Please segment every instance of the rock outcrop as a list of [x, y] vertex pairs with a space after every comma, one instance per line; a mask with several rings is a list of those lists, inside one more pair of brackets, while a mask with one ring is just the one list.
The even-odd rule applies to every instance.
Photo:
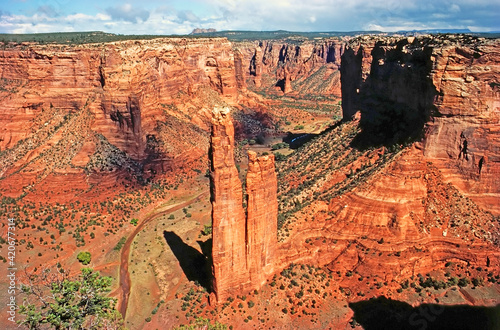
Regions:
[[[357, 122], [346, 122], [318, 137], [299, 153], [290, 156], [279, 168], [279, 195], [281, 216], [289, 215], [279, 231], [280, 242], [278, 246], [277, 270], [285, 268], [293, 262], [321, 266], [328, 265], [329, 270], [343, 274], [355, 272], [364, 277], [378, 276], [388, 282], [401, 282], [420, 273], [424, 274], [443, 267], [447, 262], [458, 261], [471, 267], [488, 267], [500, 261], [499, 243], [500, 239], [498, 222], [488, 209], [482, 209], [453, 185], [445, 182], [441, 170], [427, 158], [422, 156], [422, 150], [414, 146], [399, 152], [390, 151], [384, 147], [361, 150], [351, 147], [355, 135], [351, 128], [357, 126]], [[356, 282], [349, 289], [356, 293]]]
[[431, 76], [434, 85], [438, 91], [434, 104], [436, 108], [436, 115], [426, 126], [426, 133], [423, 147], [424, 155], [435, 160], [447, 181], [451, 182], [473, 199], [478, 204], [496, 214], [500, 214], [500, 150], [498, 144], [500, 140], [500, 52], [500, 43], [500, 42], [478, 42], [468, 45], [454, 44], [435, 47], [432, 54], [433, 64]]
[[500, 194], [500, 155], [494, 141], [499, 141], [497, 126], [500, 122], [499, 99], [500, 54], [498, 40], [490, 40], [467, 37], [444, 36], [440, 37], [398, 38], [364, 37], [353, 40], [349, 43], [342, 57], [342, 102], [344, 118], [351, 118], [357, 111], [361, 111], [361, 125], [365, 131], [365, 139], [374, 144], [402, 143], [422, 138], [423, 155], [432, 159], [443, 172], [446, 181], [452, 182], [463, 192], [482, 206], [498, 214]]
[[211, 190], [212, 212], [212, 233], [213, 289], [219, 301], [225, 299], [231, 290], [238, 290], [249, 282], [247, 267], [246, 252], [246, 221], [242, 203], [242, 187], [234, 161], [234, 129], [228, 108], [214, 109], [211, 143]]
[[364, 37], [353, 40], [346, 48], [341, 61], [344, 121], [321, 134], [280, 166], [279, 173], [280, 224], [285, 230], [279, 230], [278, 260], [277, 269], [286, 267], [291, 263], [327, 265], [330, 270], [343, 274], [355, 272], [364, 276], [379, 276], [387, 281], [402, 281], [416, 275], [443, 268], [446, 262], [459, 262], [470, 267], [488, 267], [500, 261], [498, 212], [499, 198], [498, 172], [499, 161], [498, 152], [498, 112], [499, 40], [484, 40], [466, 37], [437, 37], [409, 38]]
[[[192, 167], [201, 166], [200, 159], [206, 163], [210, 128], [210, 107], [212, 103], [223, 102], [234, 104], [237, 97], [237, 87], [242, 87], [242, 82], [236, 83], [235, 64], [231, 44], [225, 39], [187, 39], [173, 38], [71, 46], [30, 44], [7, 48], [0, 53], [0, 84], [0, 151], [8, 150], [9, 155], [0, 161], [0, 175], [13, 177], [9, 180], [32, 184], [34, 179], [23, 180], [30, 176], [42, 178], [43, 163], [62, 158], [68, 160], [55, 165], [59, 173], [78, 172], [83, 178], [90, 173], [98, 175], [121, 172], [132, 173], [145, 177], [185, 166]], [[65, 131], [70, 131], [78, 136], [68, 135]], [[68, 148], [54, 148], [66, 144]], [[9, 194], [17, 194], [9, 189]], [[114, 148], [116, 152], [107, 152]]]
[[258, 157], [254, 152], [249, 152], [249, 167], [247, 177], [247, 206], [248, 212], [246, 216], [243, 207], [241, 182], [234, 161], [234, 129], [228, 108], [214, 109], [211, 145], [211, 182], [212, 216], [212, 261], [213, 289], [218, 301], [223, 301], [228, 297], [239, 292], [259, 288], [274, 271], [277, 236], [277, 184], [274, 166], [274, 156], [268, 155]]
[[[104, 174], [116, 181], [119, 171], [144, 175], [183, 167], [191, 172], [209, 148], [208, 132], [212, 126], [210, 157], [213, 231], [212, 254], [213, 288], [219, 302], [238, 292], [259, 288], [274, 273], [294, 262], [328, 265], [334, 271], [363, 270], [367, 274], [376, 270], [388, 280], [430, 270], [449, 260], [462, 260], [476, 266], [499, 263], [498, 225], [491, 214], [500, 215], [499, 86], [499, 40], [444, 36], [411, 38], [359, 37], [348, 42], [336, 39], [298, 42], [274, 41], [229, 43], [226, 39], [168, 39], [73, 46], [20, 45], [0, 52], [0, 193], [16, 197], [44, 180], [45, 192], [70, 180], [84, 191]], [[245, 90], [279, 88], [297, 99], [306, 93], [342, 97], [344, 119], [351, 119], [360, 110], [362, 134], [355, 123], [340, 123], [318, 136], [313, 143], [281, 163], [283, 192], [280, 198], [280, 212], [289, 214], [290, 235], [277, 244], [277, 180], [274, 168], [274, 156], [250, 153], [245, 195], [234, 161], [234, 128], [228, 108], [211, 109], [222, 103], [237, 104], [238, 92], [244, 92], [242, 106], [257, 112], [256, 121], [272, 127], [265, 106], [277, 101]], [[403, 144], [419, 141], [405, 152], [389, 151], [388, 146], [401, 150]]]
[[[303, 262], [321, 265], [330, 264], [330, 268], [344, 271], [355, 268], [368, 270], [384, 265], [380, 276], [400, 278], [431, 270], [446, 260], [460, 259], [479, 266], [486, 264], [488, 250], [492, 259], [500, 259], [497, 249], [490, 248], [499, 242], [490, 212], [498, 214], [498, 175], [499, 157], [497, 148], [498, 104], [498, 42], [477, 39], [449, 40], [444, 37], [400, 38], [363, 37], [352, 41], [345, 47], [333, 44], [328, 47], [279, 45], [261, 42], [254, 51], [241, 49], [243, 59], [251, 52], [250, 73], [256, 86], [270, 80], [263, 75], [273, 73], [285, 92], [294, 93], [292, 85], [318, 68], [314, 63], [338, 66], [341, 53], [342, 91], [344, 118], [352, 118], [360, 110], [359, 130], [353, 125], [341, 126], [316, 140], [326, 143], [317, 150], [303, 151], [303, 156], [310, 154], [309, 165], [299, 156], [279, 185], [285, 186], [286, 196], [280, 197], [281, 212], [293, 214], [292, 236], [276, 246], [261, 226], [272, 222], [274, 217], [264, 212], [268, 209], [275, 213], [268, 185], [274, 186], [273, 161], [249, 153], [249, 171], [247, 176], [246, 255], [247, 278], [237, 270], [234, 278], [240, 278], [242, 284], [232, 287], [243, 291], [264, 282], [269, 275], [293, 262]], [[407, 255], [409, 262], [398, 262], [392, 258], [368, 258], [361, 252], [366, 246], [382, 254], [388, 249]], [[398, 157], [385, 146], [401, 145], [418, 140], [414, 148]], [[323, 165], [318, 156], [331, 157], [329, 165]], [[219, 300], [227, 296], [219, 287]], [[369, 182], [361, 188], [356, 188], [364, 179]], [[335, 151], [328, 143], [340, 146]], [[239, 205], [240, 199], [234, 198], [235, 204]], [[481, 209], [466, 198], [471, 198]], [[385, 247], [384, 240], [392, 243]], [[324, 244], [311, 243], [319, 240]], [[240, 227], [237, 235], [242, 236]]]
[[263, 41], [255, 43], [242, 42], [235, 43], [249, 65], [248, 76], [257, 88], [279, 87], [285, 94], [293, 92], [307, 94], [307, 93], [330, 94], [340, 97], [340, 74], [339, 69], [344, 48], [345, 42], [335, 39], [329, 39], [316, 42], [302, 40], [299, 44], [285, 41]]
[[248, 156], [249, 163], [246, 180], [247, 206], [247, 261], [250, 278], [251, 283], [255, 286], [260, 286], [266, 281], [268, 276], [274, 273], [277, 238], [277, 216], [278, 212], [277, 203], [277, 178], [275, 170], [274, 155], [264, 155], [259, 157], [255, 152], [249, 151]]

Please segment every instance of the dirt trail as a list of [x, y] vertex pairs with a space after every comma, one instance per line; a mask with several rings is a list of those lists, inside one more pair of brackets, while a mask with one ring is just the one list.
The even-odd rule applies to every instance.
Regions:
[[121, 289], [121, 297], [119, 306], [119, 310], [122, 315], [123, 319], [125, 319], [130, 292], [130, 275], [128, 269], [128, 263], [130, 251], [130, 247], [135, 237], [145, 226], [147, 224], [153, 220], [164, 215], [181, 209], [197, 202], [208, 195], [210, 191], [204, 191], [193, 198], [182, 203], [173, 205], [165, 209], [160, 212], [148, 215], [142, 222], [140, 222], [132, 234], [127, 239], [121, 251], [120, 260], [120, 266], [119, 289]]

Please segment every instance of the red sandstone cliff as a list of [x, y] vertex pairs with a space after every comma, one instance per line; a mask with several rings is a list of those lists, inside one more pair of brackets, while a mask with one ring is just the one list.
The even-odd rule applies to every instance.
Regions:
[[345, 43], [336, 39], [328, 39], [319, 41], [303, 41], [298, 44], [286, 41], [262, 41], [253, 43], [245, 42], [234, 42], [235, 46], [242, 54], [249, 69], [246, 73], [245, 79], [250, 79], [257, 88], [270, 88], [279, 87], [284, 93], [303, 93], [332, 94], [340, 97], [340, 75], [339, 68]]
[[471, 45], [444, 45], [433, 49], [432, 81], [438, 92], [434, 103], [438, 114], [426, 126], [426, 136], [424, 142], [424, 156], [435, 159], [447, 182], [451, 182], [480, 205], [496, 214], [500, 214], [500, 151], [497, 144], [500, 139], [500, 42], [483, 42]]
[[410, 139], [423, 139], [423, 154], [437, 164], [447, 182], [452, 182], [464, 193], [482, 206], [495, 213], [499, 214], [500, 184], [500, 155], [495, 141], [499, 140], [497, 127], [500, 122], [498, 81], [500, 76], [499, 63], [500, 57], [498, 40], [490, 40], [451, 36], [444, 37], [396, 38], [365, 37], [356, 39], [348, 45], [342, 58], [342, 102], [344, 117], [352, 117], [356, 111], [361, 111], [361, 123], [369, 140], [379, 143], [401, 143]]
[[[200, 161], [206, 158], [210, 125], [210, 107], [218, 102], [234, 103], [237, 96], [237, 86], [233, 54], [230, 43], [224, 39], [156, 39], [148, 41], [132, 41], [74, 46], [52, 46], [32, 45], [4, 49], [0, 54], [0, 75], [2, 79], [0, 93], [0, 150], [8, 150], [0, 165], [0, 175], [13, 183], [3, 192], [15, 195], [24, 187], [36, 185], [44, 176], [60, 173], [74, 173], [79, 181], [84, 181], [87, 174], [115, 175], [120, 172], [131, 173], [145, 178], [158, 172], [168, 171], [188, 165], [192, 167], [201, 166]], [[46, 162], [52, 164], [47, 170]]]
[[267, 280], [268, 276], [274, 274], [276, 259], [275, 259], [277, 239], [277, 216], [278, 212], [277, 195], [277, 179], [275, 170], [274, 155], [265, 155], [258, 157], [255, 152], [249, 151], [248, 156], [249, 164], [246, 178], [247, 208], [247, 222], [246, 226], [247, 238], [247, 258], [250, 280], [255, 287], [259, 287]]
[[274, 163], [274, 156], [270, 155], [258, 157], [255, 153], [249, 151], [249, 167], [247, 177], [248, 210], [246, 216], [243, 209], [242, 200], [242, 188], [234, 161], [234, 129], [228, 108], [214, 109], [211, 145], [211, 179], [212, 213], [212, 262], [213, 288], [218, 301], [223, 301], [228, 297], [239, 292], [259, 288], [274, 271], [277, 239], [277, 184]]
[[242, 188], [234, 161], [234, 130], [228, 108], [214, 109], [211, 143], [211, 189], [212, 211], [212, 233], [213, 289], [217, 296], [218, 301], [224, 300], [232, 292], [236, 292], [242, 287], [246, 285], [249, 279], [247, 270], [246, 249], [245, 243], [246, 239], [245, 216], [242, 204]]
[[[352, 122], [340, 123], [330, 131], [326, 131], [281, 165], [279, 171], [280, 235], [278, 270], [294, 262], [328, 265], [329, 269], [341, 272], [355, 271], [364, 276], [380, 276], [387, 281], [399, 281], [414, 275], [442, 268], [447, 260], [478, 267], [490, 267], [500, 261], [498, 222], [493, 214], [498, 213], [499, 198], [498, 169], [499, 164], [498, 149], [498, 89], [499, 69], [498, 40], [485, 40], [462, 37], [456, 40], [452, 37], [398, 38], [363, 37], [352, 41], [345, 49], [341, 67], [344, 117], [350, 118], [359, 110], [362, 115]], [[412, 145], [410, 141], [419, 141], [405, 150], [403, 144]]]
[[[339, 74], [340, 63], [344, 116], [349, 117], [361, 109], [361, 126], [378, 143], [404, 142], [424, 131], [423, 144], [392, 162], [383, 161], [386, 153], [383, 148], [352, 151], [346, 147], [361, 142], [350, 139], [336, 140], [332, 137], [312, 154], [310, 163], [305, 163], [303, 153], [298, 155], [291, 175], [280, 178], [296, 192], [286, 197], [283, 210], [309, 203], [302, 212], [295, 212], [296, 220], [290, 237], [277, 247], [273, 243], [276, 208], [272, 156], [249, 155], [250, 166], [247, 179], [248, 213], [246, 217], [242, 205], [242, 191], [233, 160], [234, 131], [230, 118], [222, 112], [216, 116], [212, 139], [212, 173], [214, 237], [214, 287], [221, 301], [233, 290], [256, 288], [273, 272], [293, 262], [332, 263], [331, 268], [377, 267], [381, 264], [394, 275], [429, 269], [448, 259], [459, 259], [482, 266], [489, 252], [493, 261], [499, 260], [497, 249], [491, 246], [497, 226], [477, 204], [494, 213], [499, 213], [498, 97], [498, 41], [373, 38], [365, 37], [345, 45], [339, 40], [292, 45], [281, 42], [241, 43], [234, 55], [230, 43], [223, 39], [142, 41], [71, 47], [55, 46], [37, 46], [4, 50], [1, 57], [0, 149], [5, 152], [1, 160], [2, 192], [30, 187], [48, 173], [71, 174], [84, 182], [86, 173], [124, 171], [160, 171], [191, 164], [206, 154], [212, 106], [218, 103], [216, 94], [231, 103], [236, 99], [236, 87], [243, 90], [248, 77], [254, 76], [255, 85], [273, 86], [282, 81], [284, 90], [291, 93], [309, 90], [340, 95]], [[361, 252], [365, 247], [385, 253], [397, 250], [407, 254], [408, 261], [391, 258], [376, 259]], [[375, 175], [360, 189], [350, 187], [353, 180], [372, 170]], [[68, 177], [59, 177], [51, 182], [59, 187]], [[312, 175], [322, 166], [329, 171], [325, 174]], [[382, 237], [392, 244], [378, 244]], [[321, 238], [312, 245], [304, 241]], [[274, 250], [278, 257], [272, 262]], [[448, 187], [452, 183], [459, 191]]]
[[[146, 180], [155, 174], [181, 168], [201, 167], [206, 158], [210, 125], [210, 108], [221, 103], [237, 104], [238, 91], [245, 92], [247, 79], [254, 74], [256, 85], [265, 74], [265, 88], [278, 84], [287, 92], [339, 93], [338, 67], [344, 44], [337, 40], [305, 42], [298, 47], [285, 42], [239, 43], [232, 44], [225, 39], [160, 39], [145, 41], [132, 41], [72, 46], [50, 45], [22, 45], [4, 49], [0, 55], [1, 96], [0, 115], [0, 150], [9, 150], [0, 162], [0, 174], [5, 177], [3, 194], [15, 196], [44, 182], [50, 186], [58, 174], [71, 174], [73, 179], [85, 185], [91, 175], [91, 181], [98, 181], [106, 175], [112, 183], [124, 175], [132, 175]], [[241, 103], [256, 112], [256, 119], [266, 118], [266, 127], [272, 127], [272, 119], [267, 112], [267, 101], [250, 93], [241, 97]]]

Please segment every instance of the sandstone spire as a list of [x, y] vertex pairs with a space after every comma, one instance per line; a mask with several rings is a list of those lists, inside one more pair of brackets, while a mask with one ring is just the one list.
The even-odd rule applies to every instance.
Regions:
[[247, 177], [248, 213], [246, 217], [242, 204], [242, 190], [234, 160], [234, 128], [227, 108], [213, 110], [213, 125], [211, 143], [211, 179], [213, 236], [212, 249], [212, 256], [213, 288], [218, 301], [223, 301], [228, 297], [241, 291], [259, 288], [274, 271], [274, 267], [277, 239], [277, 183], [273, 155], [258, 156], [255, 152], [249, 152], [249, 164]]
[[277, 239], [277, 215], [278, 211], [277, 202], [277, 178], [275, 170], [274, 155], [266, 155], [259, 157], [252, 151], [248, 151], [248, 157], [249, 163], [246, 184], [248, 198], [247, 217], [247, 263], [252, 286], [259, 286], [265, 282], [268, 275], [273, 274], [275, 258]]
[[212, 217], [213, 234], [212, 251], [213, 265], [212, 269], [213, 275], [213, 289], [219, 301], [226, 297], [230, 289], [237, 289], [248, 281], [247, 268], [245, 254], [245, 217], [242, 202], [242, 188], [234, 161], [234, 128], [229, 113], [229, 108], [216, 108], [213, 112], [212, 122], [211, 151], [211, 183]]

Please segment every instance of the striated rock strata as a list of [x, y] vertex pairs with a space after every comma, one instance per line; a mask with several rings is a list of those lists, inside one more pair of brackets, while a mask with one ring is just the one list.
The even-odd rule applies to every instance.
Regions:
[[[303, 41], [298, 43], [283, 41], [260, 41], [255, 43], [241, 42], [234, 42], [235, 46], [249, 65], [249, 70], [244, 71], [245, 75], [244, 79], [252, 81], [255, 87], [259, 88], [278, 87], [285, 93], [303, 93], [332, 94], [340, 98], [340, 73], [339, 69], [345, 45], [343, 41], [336, 39], [326, 39], [319, 41]], [[270, 77], [271, 79], [264, 79]]]
[[247, 258], [250, 280], [253, 284], [258, 286], [262, 284], [266, 281], [268, 275], [274, 273], [277, 234], [277, 178], [275, 170], [274, 155], [265, 155], [258, 157], [255, 152], [248, 151], [248, 171], [246, 179], [247, 207]]
[[[360, 110], [359, 131], [357, 123], [341, 125], [320, 137], [298, 156], [290, 158], [283, 167], [283, 191], [280, 197], [280, 210], [289, 220], [291, 234], [275, 247], [259, 225], [274, 221], [264, 210], [273, 210], [272, 192], [266, 192], [266, 182], [274, 184], [270, 161], [250, 153], [247, 181], [248, 207], [245, 232], [240, 228], [236, 235], [245, 236], [247, 277], [238, 270], [234, 278], [244, 278], [236, 288], [245, 289], [263, 282], [267, 276], [293, 262], [304, 262], [322, 265], [329, 264], [331, 269], [346, 271], [358, 268], [367, 273], [382, 265], [379, 276], [399, 279], [434, 269], [447, 260], [460, 260], [483, 267], [489, 260], [499, 260], [497, 226], [491, 213], [498, 214], [499, 197], [498, 108], [498, 84], [499, 70], [498, 41], [444, 37], [397, 38], [363, 37], [352, 40], [345, 47], [332, 44], [326, 55], [317, 44], [308, 49], [308, 45], [295, 46], [261, 43], [252, 54], [250, 69], [255, 85], [261, 84], [264, 73], [275, 72], [283, 82], [284, 91], [293, 92], [292, 82], [303, 73], [314, 69], [313, 62], [338, 64], [338, 58], [342, 53], [341, 76], [344, 119], [352, 118]], [[367, 247], [376, 251], [382, 256], [389, 251], [398, 251], [408, 259], [367, 257], [363, 251]], [[402, 153], [391, 151], [413, 141], [419, 141], [413, 148]], [[239, 197], [234, 197], [239, 223], [244, 222]], [[238, 196], [242, 192], [239, 187], [226, 196]], [[248, 58], [249, 48], [240, 52], [244, 58]], [[214, 214], [214, 225], [224, 214]], [[274, 247], [276, 255], [274, 263], [270, 262]], [[219, 298], [224, 297], [219, 286]]]
[[30, 44], [4, 48], [0, 54], [0, 151], [4, 152], [0, 161], [0, 174], [4, 179], [2, 193], [15, 196], [23, 189], [30, 189], [52, 174], [76, 173], [84, 183], [88, 174], [103, 177], [118, 176], [119, 172], [131, 173], [146, 178], [157, 173], [166, 172], [183, 167], [199, 167], [201, 160], [205, 161], [209, 139], [211, 103], [224, 102], [234, 104], [237, 97], [237, 87], [243, 87], [237, 84], [231, 43], [224, 39], [186, 39], [174, 38], [71, 46]]
[[228, 108], [214, 109], [211, 143], [211, 184], [213, 233], [212, 252], [212, 259], [213, 289], [219, 301], [223, 301], [229, 296], [242, 290], [246, 291], [260, 287], [274, 270], [277, 238], [277, 184], [274, 166], [274, 156], [270, 155], [258, 157], [254, 152], [249, 152], [249, 167], [247, 177], [248, 209], [246, 217], [242, 202], [242, 188], [234, 161], [234, 129], [230, 116]]
[[211, 190], [212, 212], [212, 233], [213, 289], [217, 296], [218, 300], [225, 298], [230, 290], [246, 285], [249, 280], [247, 269], [246, 252], [245, 243], [246, 239], [245, 216], [242, 204], [242, 188], [234, 161], [234, 130], [228, 108], [214, 111], [211, 144]]
[[344, 119], [352, 117], [357, 111], [361, 111], [361, 124], [370, 143], [402, 143], [410, 140], [423, 138], [422, 143], [423, 154], [435, 163], [442, 172], [446, 181], [451, 182], [477, 203], [496, 214], [500, 214], [500, 152], [498, 147], [500, 116], [499, 86], [500, 68], [499, 40], [480, 39], [464, 36], [443, 36], [441, 37], [397, 38], [363, 37], [353, 40], [348, 44], [342, 57], [342, 102]]

